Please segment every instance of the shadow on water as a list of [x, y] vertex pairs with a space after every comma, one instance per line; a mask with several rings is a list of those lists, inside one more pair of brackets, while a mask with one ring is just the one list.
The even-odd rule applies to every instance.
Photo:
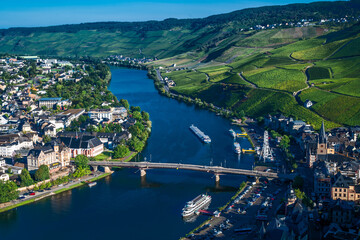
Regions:
[[206, 187], [206, 191], [209, 192], [234, 192], [238, 191], [238, 188], [231, 186], [222, 186], [218, 183], [215, 183], [215, 186], [211, 186], [210, 188], [210, 186]]
[[0, 220], [1, 224], [11, 224], [12, 222], [16, 222], [18, 216], [17, 209], [18, 208], [16, 208], [2, 213], [0, 213]]
[[141, 180], [140, 184], [141, 188], [158, 188], [162, 186], [163, 184], [155, 182], [148, 182], [146, 178], [146, 176], [141, 176]]

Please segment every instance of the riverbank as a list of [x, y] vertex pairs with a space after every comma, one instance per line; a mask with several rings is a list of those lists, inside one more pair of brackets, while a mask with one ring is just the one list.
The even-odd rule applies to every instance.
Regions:
[[74, 182], [73, 184], [69, 183], [66, 185], [62, 186], [58, 186], [52, 189], [33, 197], [28, 197], [32, 199], [20, 200], [15, 200], [11, 202], [13, 204], [0, 208], [0, 213], [2, 213], [15, 208], [32, 203], [51, 196], [73, 189], [84, 185], [88, 183], [84, 182], [85, 181], [96, 181], [100, 179], [104, 178], [112, 174], [113, 173], [104, 173], [100, 175], [90, 176], [88, 176], [83, 178], [78, 182]]
[[[227, 219], [221, 216], [218, 217], [212, 216], [202, 223], [196, 228], [187, 234], [186, 235], [185, 237], [179, 239], [184, 240], [189, 239], [194, 233], [198, 233], [200, 235], [213, 229], [227, 220]], [[239, 189], [231, 198], [228, 202], [221, 207], [217, 208], [220, 213], [225, 209], [235, 200], [248, 184], [249, 183], [244, 181], [240, 184]]]

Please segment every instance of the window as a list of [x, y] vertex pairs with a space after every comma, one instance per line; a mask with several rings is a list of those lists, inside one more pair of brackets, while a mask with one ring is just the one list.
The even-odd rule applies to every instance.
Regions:
[[340, 187], [339, 192], [342, 192], [342, 189]]
[[337, 188], [335, 188], [335, 192], [337, 192]]
[[346, 189], [344, 189], [344, 192], [346, 192]]
[[334, 196], [337, 197], [337, 193], [335, 193]]

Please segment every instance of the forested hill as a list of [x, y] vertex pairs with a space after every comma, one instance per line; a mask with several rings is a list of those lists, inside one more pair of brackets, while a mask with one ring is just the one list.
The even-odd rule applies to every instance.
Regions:
[[296, 22], [306, 19], [320, 20], [326, 18], [340, 18], [346, 16], [360, 16], [360, 5], [353, 1], [339, 1], [335, 2], [316, 2], [308, 4], [293, 4], [282, 6], [275, 6], [245, 9], [225, 14], [215, 15], [200, 19], [168, 19], [161, 21], [133, 22], [104, 22], [29, 28], [13, 28], [0, 30], [0, 52], [6, 53], [69, 56], [82, 56], [86, 55], [99, 57], [114, 54], [120, 54], [137, 57], [140, 53], [148, 57], [167, 57], [208, 46], [215, 42], [238, 33], [243, 28], [248, 28], [259, 24], [264, 25], [277, 23]]

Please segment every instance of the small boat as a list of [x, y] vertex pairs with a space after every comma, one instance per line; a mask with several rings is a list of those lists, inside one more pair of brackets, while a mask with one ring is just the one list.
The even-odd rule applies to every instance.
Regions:
[[234, 142], [234, 149], [235, 153], [240, 154], [241, 152], [241, 147], [239, 143], [238, 142]]
[[96, 185], [98, 183], [94, 182], [89, 182], [88, 185], [90, 187], [92, 187]]
[[236, 134], [234, 130], [232, 129], [229, 130], [229, 131], [231, 135], [232, 136], [234, 137], [232, 138], [236, 138]]

